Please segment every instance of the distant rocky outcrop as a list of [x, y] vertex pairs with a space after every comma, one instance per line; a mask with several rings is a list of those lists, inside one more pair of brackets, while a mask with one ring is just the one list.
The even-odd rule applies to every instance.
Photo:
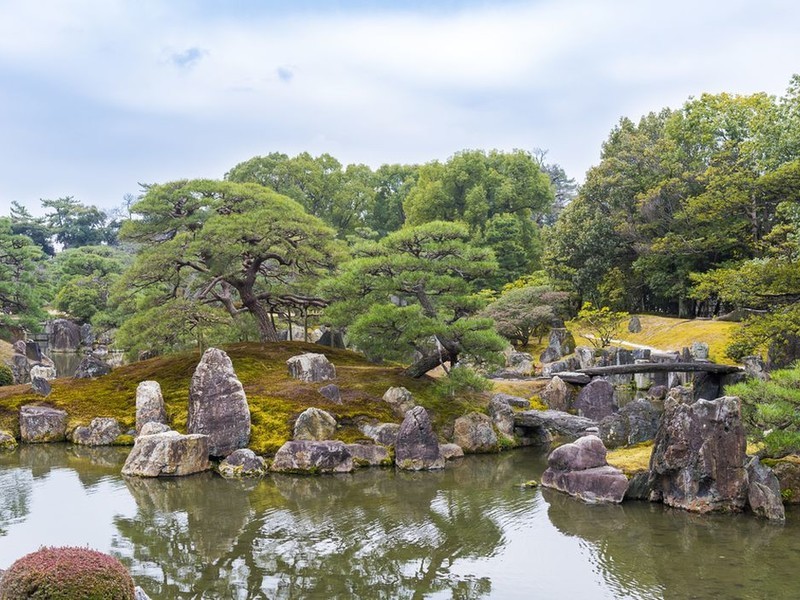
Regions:
[[72, 443], [80, 445], [93, 446], [112, 445], [122, 432], [119, 422], [113, 418], [94, 418], [91, 422], [89, 426], [80, 426], [75, 428], [71, 435], [71, 439]]
[[77, 352], [81, 344], [81, 328], [73, 322], [65, 319], [57, 319], [48, 324], [49, 342], [49, 348], [50, 352]]
[[746, 504], [748, 478], [745, 466], [745, 431], [742, 423], [740, 401], [735, 397], [723, 397], [713, 400], [700, 399], [692, 403], [689, 395], [678, 389], [671, 391], [665, 402], [665, 408], [650, 461], [650, 474], [651, 500], [661, 501], [667, 505], [701, 513], [716, 511], [740, 511]]
[[310, 407], [300, 414], [297, 419], [294, 426], [293, 435], [293, 440], [301, 440], [316, 441], [329, 440], [334, 439], [337, 425], [336, 419], [329, 413], [321, 409], [314, 407]]
[[277, 452], [270, 468], [273, 472], [294, 473], [344, 473], [351, 472], [354, 468], [353, 456], [343, 442], [327, 440], [328, 441], [288, 441]]
[[208, 448], [211, 456], [225, 457], [237, 449], [246, 447], [249, 443], [251, 426], [250, 412], [243, 387], [235, 372], [230, 358], [224, 351], [214, 348], [209, 348], [205, 352], [194, 373], [190, 384], [187, 429], [188, 433], [208, 435]]
[[618, 503], [622, 501], [628, 486], [628, 481], [622, 471], [608, 465], [606, 459], [606, 450], [600, 438], [592, 434], [579, 439], [575, 442], [558, 447], [548, 456], [548, 467], [543, 474], [541, 481], [542, 485], [553, 488], [579, 498], [587, 502], [605, 502]]
[[184, 476], [210, 469], [209, 455], [208, 436], [199, 434], [183, 435], [174, 431], [169, 431], [150, 435], [139, 435], [136, 439], [134, 446], [127, 458], [122, 470], [122, 475], [145, 477], [174, 476]]
[[168, 420], [160, 384], [156, 381], [144, 381], [138, 384], [136, 392], [136, 421], [135, 425], [137, 434], [141, 432], [143, 426], [147, 423], [153, 422], [166, 424]]
[[290, 376], [301, 381], [308, 382], [320, 382], [335, 379], [336, 374], [334, 365], [330, 362], [324, 354], [314, 353], [306, 353], [292, 357], [287, 360], [287, 364]]
[[90, 353], [85, 356], [78, 365], [73, 377], [76, 379], [81, 379], [96, 378], [107, 374], [111, 372], [111, 366], [93, 354]]
[[398, 468], [406, 470], [421, 470], [440, 469], [444, 467], [444, 460], [441, 455], [438, 441], [432, 427], [427, 411], [422, 406], [416, 406], [407, 412], [398, 432], [395, 448], [395, 458]]
[[40, 443], [65, 441], [68, 415], [65, 411], [46, 406], [34, 405], [26, 405], [21, 407], [19, 420], [21, 440], [26, 443]]

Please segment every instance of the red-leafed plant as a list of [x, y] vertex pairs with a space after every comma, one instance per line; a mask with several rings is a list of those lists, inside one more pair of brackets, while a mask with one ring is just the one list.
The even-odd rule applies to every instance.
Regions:
[[135, 594], [133, 581], [124, 566], [115, 558], [92, 549], [73, 547], [46, 547], [18, 559], [3, 576], [0, 592], [0, 600], [134, 600]]

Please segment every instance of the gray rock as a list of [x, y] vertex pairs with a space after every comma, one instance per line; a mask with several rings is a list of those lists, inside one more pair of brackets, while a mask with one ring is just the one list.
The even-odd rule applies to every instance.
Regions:
[[557, 376], [566, 383], [573, 385], [584, 385], [588, 384], [591, 380], [590, 376], [583, 373], [578, 372], [566, 371], [560, 371]]
[[574, 353], [579, 362], [580, 369], [590, 368], [595, 366], [595, 351], [593, 348], [584, 346], [577, 346]]
[[556, 375], [550, 380], [545, 388], [539, 395], [549, 408], [565, 412], [571, 409], [578, 395], [577, 389], [563, 381], [560, 376]]
[[141, 436], [152, 435], [169, 431], [172, 429], [166, 424], [158, 422], [152, 421], [144, 424], [141, 428], [137, 435]]
[[543, 365], [542, 368], [542, 376], [546, 377], [550, 377], [558, 373], [565, 372], [571, 372], [580, 369], [580, 363], [577, 357], [573, 356], [569, 356], [562, 360]]
[[10, 367], [12, 372], [13, 382], [16, 384], [23, 384], [30, 381], [30, 365], [26, 356], [22, 354], [16, 353], [10, 358]]
[[577, 398], [574, 402], [574, 408], [577, 409], [579, 415], [595, 420], [599, 420], [614, 413], [617, 408], [613, 386], [607, 381], [601, 378], [594, 379], [579, 392]]
[[628, 331], [631, 333], [638, 333], [642, 331], [642, 326], [639, 317], [634, 315], [629, 321], [628, 326]]
[[420, 470], [439, 469], [444, 467], [444, 460], [441, 456], [438, 441], [433, 431], [427, 411], [423, 407], [417, 406], [407, 412], [398, 434], [395, 449], [396, 463], [399, 468], [406, 470]]
[[341, 331], [333, 331], [329, 329], [326, 329], [321, 332], [316, 343], [320, 345], [335, 348], [345, 348], [344, 337]]
[[502, 399], [495, 396], [490, 401], [488, 407], [489, 415], [498, 432], [509, 438], [513, 438], [514, 434], [514, 412], [510, 405]]
[[208, 440], [208, 436], [199, 434], [182, 435], [174, 431], [168, 431], [162, 433], [138, 436], [131, 451], [128, 456], [122, 470], [122, 475], [145, 477], [174, 476], [184, 476], [210, 469]]
[[190, 384], [187, 429], [189, 433], [207, 435], [210, 455], [224, 457], [236, 450], [247, 446], [250, 438], [251, 422], [249, 407], [242, 385], [235, 373], [231, 360], [224, 351], [210, 347], [204, 354], [194, 373]]
[[550, 334], [548, 341], [548, 348], [552, 348], [558, 353], [559, 357], [562, 357], [573, 353], [576, 347], [574, 338], [571, 332], [565, 328], [552, 328]]
[[342, 473], [351, 472], [354, 468], [353, 456], [342, 441], [288, 441], [277, 452], [270, 468], [275, 472], [308, 473]]
[[634, 362], [640, 360], [646, 361], [650, 361], [652, 350], [645, 348], [637, 348], [632, 351]]
[[531, 354], [524, 352], [513, 351], [506, 357], [506, 367], [504, 370], [507, 376], [511, 376], [516, 375], [522, 377], [526, 377], [531, 375], [534, 369], [534, 362], [533, 357]]
[[785, 521], [785, 513], [781, 493], [781, 487], [777, 478], [770, 468], [760, 463], [758, 457], [751, 457], [746, 466], [748, 478], [748, 504], [753, 512], [758, 516], [774, 521]]
[[261, 477], [267, 473], [268, 468], [265, 460], [250, 449], [244, 448], [236, 450], [227, 456], [220, 464], [218, 470], [221, 476], [227, 478], [238, 478]]
[[[653, 374], [645, 372], [646, 373], [638, 373], [634, 374], [634, 383], [637, 390], [649, 390], [653, 386], [654, 382]], [[642, 359], [643, 360], [635, 360], [635, 364], [652, 364], [651, 361]]]
[[290, 376], [305, 382], [317, 382], [335, 379], [336, 375], [334, 366], [327, 358], [324, 354], [314, 353], [304, 353], [304, 354], [292, 357], [287, 360], [287, 364]]
[[446, 461], [464, 457], [464, 452], [462, 448], [458, 445], [454, 443], [449, 443], [445, 444], [440, 444], [440, 453], [444, 460]]
[[13, 350], [15, 354], [19, 354], [27, 357], [27, 346], [25, 340], [16, 340], [12, 345]]
[[561, 446], [552, 452], [548, 458], [548, 467], [542, 475], [541, 484], [569, 494], [587, 502], [605, 502], [618, 503], [622, 501], [628, 488], [628, 481], [622, 471], [606, 464], [606, 452], [601, 440], [595, 436], [590, 435], [581, 438], [574, 443]]
[[549, 346], [540, 354], [539, 360], [542, 364], [555, 362], [559, 360], [562, 356], [556, 348]]
[[79, 426], [72, 432], [71, 441], [77, 445], [95, 446], [112, 445], [116, 439], [122, 432], [121, 428], [117, 420], [113, 418], [94, 418], [88, 427], [84, 426]]
[[477, 453], [492, 452], [498, 450], [498, 440], [493, 425], [492, 419], [488, 415], [475, 412], [471, 412], [455, 420], [454, 427], [454, 442], [458, 445], [467, 453]]
[[323, 410], [311, 406], [298, 416], [294, 426], [293, 435], [294, 440], [320, 441], [325, 440], [330, 440], [334, 438], [337, 425], [335, 418], [329, 413]]
[[663, 501], [667, 505], [701, 513], [716, 511], [738, 511], [744, 508], [747, 497], [747, 473], [744, 466], [746, 441], [739, 399], [734, 397], [724, 397], [711, 401], [702, 399], [692, 403], [676, 387], [665, 401], [665, 409], [650, 460], [651, 501]]
[[78, 325], [66, 319], [56, 319], [50, 324], [49, 349], [52, 352], [75, 352], [79, 349], [81, 341], [81, 331]]
[[659, 400], [665, 399], [668, 392], [667, 386], [663, 385], [656, 385], [651, 387], [648, 391], [647, 396], [654, 399]]
[[65, 441], [68, 415], [65, 411], [46, 406], [30, 405], [21, 406], [19, 420], [21, 440], [26, 443], [37, 443]]
[[530, 408], [530, 401], [524, 398], [503, 393], [496, 393], [492, 398], [492, 400], [496, 400], [504, 402], [510, 406], [515, 408], [519, 408], [526, 409]]
[[791, 455], [776, 462], [772, 467], [773, 472], [780, 484], [782, 496], [787, 504], [800, 504], [800, 462], [797, 461], [797, 455]]
[[385, 392], [382, 398], [392, 409], [395, 415], [400, 418], [404, 418], [406, 413], [416, 405], [410, 392], [405, 387], [392, 387]]
[[150, 598], [139, 585], [135, 587], [135, 592], [134, 599], [137, 600], [151, 600]]
[[94, 332], [92, 327], [90, 323], [85, 323], [80, 326], [80, 341], [81, 345], [88, 347], [92, 347], [95, 341], [95, 337]]
[[391, 466], [392, 460], [389, 450], [386, 446], [377, 444], [347, 444], [346, 446], [353, 458], [355, 466], [363, 467], [364, 466]]
[[530, 430], [542, 429], [552, 434], [572, 438], [582, 437], [588, 428], [597, 427], [597, 422], [587, 418], [560, 411], [550, 410], [543, 411], [529, 410], [515, 413], [515, 427]]
[[394, 447], [400, 427], [398, 423], [386, 423], [370, 424], [366, 423], [360, 425], [359, 428], [362, 433], [377, 443], [389, 447]]
[[41, 378], [50, 381], [54, 380], [57, 376], [56, 370], [53, 366], [38, 364], [34, 365], [30, 368], [30, 375], [31, 379], [37, 378]]
[[721, 392], [720, 385], [721, 381], [720, 376], [711, 373], [703, 372], [698, 372], [693, 374], [692, 379], [693, 398], [696, 400], [702, 398], [708, 400], [712, 400], [720, 396]]
[[624, 499], [627, 500], [649, 500], [651, 492], [649, 481], [650, 476], [649, 471], [643, 471], [634, 474], [628, 481], [628, 487], [626, 491]]
[[644, 399], [637, 399], [626, 404], [617, 412], [602, 419], [598, 425], [600, 437], [607, 448], [613, 448], [635, 444], [654, 439], [659, 427], [660, 413], [650, 402]]
[[80, 362], [73, 376], [75, 379], [96, 378], [107, 374], [111, 372], [111, 367], [99, 358], [92, 354], [87, 354]]
[[17, 448], [17, 442], [14, 436], [10, 432], [6, 431], [0, 430], [0, 451], [11, 451]]
[[707, 360], [709, 357], [709, 347], [708, 343], [694, 341], [690, 348], [690, 353], [692, 357], [696, 360]]
[[33, 377], [31, 380], [31, 388], [33, 392], [44, 397], [49, 396], [52, 391], [51, 385], [48, 380], [40, 377]]
[[769, 375], [767, 371], [766, 366], [763, 360], [760, 356], [753, 355], [751, 356], [747, 356], [742, 359], [742, 363], [746, 374], [750, 377], [764, 381], [769, 380]]
[[168, 420], [162, 393], [159, 382], [153, 381], [143, 381], [138, 384], [136, 392], [136, 428], [137, 434], [141, 432], [143, 426], [147, 423], [159, 423], [166, 424]]
[[342, 401], [340, 389], [337, 385], [333, 384], [329, 384], [322, 387], [318, 390], [320, 394], [332, 402], [336, 404], [342, 404]]

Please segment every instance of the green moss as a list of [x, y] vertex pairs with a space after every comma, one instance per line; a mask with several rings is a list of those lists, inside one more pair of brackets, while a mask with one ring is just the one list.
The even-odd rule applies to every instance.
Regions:
[[610, 450], [607, 455], [607, 461], [609, 465], [619, 468], [629, 477], [637, 473], [649, 470], [649, 463], [654, 443], [650, 441], [627, 447]]
[[134, 436], [126, 434], [121, 434], [115, 439], [113, 444], [117, 446], [131, 446], [134, 444], [135, 438]]

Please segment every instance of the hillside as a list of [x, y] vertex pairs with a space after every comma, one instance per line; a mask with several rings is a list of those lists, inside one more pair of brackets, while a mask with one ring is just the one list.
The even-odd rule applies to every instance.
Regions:
[[[357, 353], [300, 342], [283, 342], [271, 344], [241, 344], [225, 346], [247, 395], [252, 417], [251, 449], [262, 454], [274, 453], [291, 435], [291, 427], [298, 414], [312, 405], [331, 412], [341, 424], [339, 438], [350, 442], [362, 437], [356, 426], [358, 418], [372, 418], [382, 421], [399, 421], [380, 399], [388, 387], [403, 386], [412, 392], [416, 402], [429, 410], [437, 431], [444, 432], [456, 417], [472, 410], [483, 410], [489, 396], [476, 394], [457, 397], [442, 397], [436, 390], [435, 381], [430, 378], [413, 379], [402, 375], [402, 367], [371, 364]], [[70, 427], [88, 423], [94, 417], [113, 417], [119, 420], [125, 430], [133, 428], [135, 423], [135, 390], [141, 380], [159, 381], [172, 425], [178, 431], [184, 431], [187, 417], [189, 383], [201, 353], [194, 351], [146, 360], [121, 367], [104, 377], [93, 380], [59, 379], [53, 382], [53, 391], [46, 401], [70, 414]], [[318, 393], [323, 384], [299, 382], [288, 377], [286, 359], [306, 351], [324, 353], [337, 369], [336, 383], [341, 389], [343, 404], [335, 404]], [[18, 433], [17, 415], [20, 405], [43, 400], [30, 391], [30, 385], [0, 387], [0, 428]]]
[[[697, 319], [692, 320], [650, 315], [639, 315], [642, 331], [638, 333], [632, 333], [627, 330], [627, 320], [614, 337], [618, 340], [634, 345], [646, 346], [665, 351], [679, 351], [685, 347], [690, 347], [693, 342], [704, 342], [709, 343], [710, 359], [718, 363], [735, 364], [732, 360], [726, 357], [724, 351], [732, 332], [739, 327], [739, 323]], [[579, 345], [591, 345], [590, 341], [579, 334], [576, 328], [571, 327]]]

